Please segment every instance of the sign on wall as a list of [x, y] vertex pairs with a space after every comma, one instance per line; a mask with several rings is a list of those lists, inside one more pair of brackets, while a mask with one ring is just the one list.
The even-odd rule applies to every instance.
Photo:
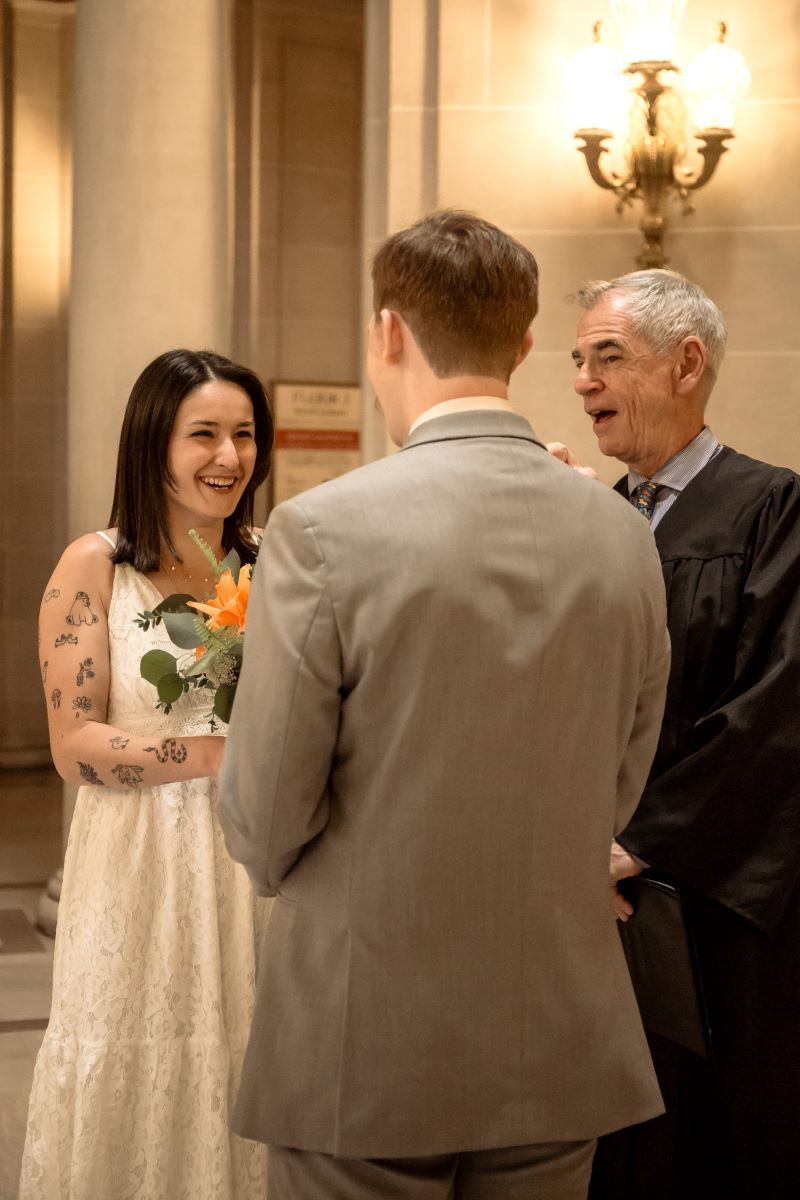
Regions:
[[277, 504], [323, 482], [341, 475], [361, 464], [361, 390], [353, 385], [295, 383], [282, 381], [274, 383], [272, 390], [276, 433], [273, 460], [273, 503]]

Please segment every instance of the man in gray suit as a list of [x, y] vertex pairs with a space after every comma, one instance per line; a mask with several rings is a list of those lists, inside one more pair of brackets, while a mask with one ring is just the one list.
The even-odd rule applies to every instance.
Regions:
[[246, 866], [260, 894], [276, 896], [264, 942], [255, 1015], [234, 1123], [237, 1133], [270, 1143], [270, 1197], [276, 1200], [356, 1200], [385, 1196], [581, 1200], [598, 1134], [659, 1114], [662, 1106], [609, 904], [608, 846], [639, 800], [656, 743], [668, 668], [663, 583], [648, 526], [623, 499], [552, 459], [506, 400], [509, 376], [531, 347], [530, 325], [537, 308], [537, 268], [532, 254], [497, 228], [469, 214], [445, 211], [388, 238], [375, 255], [367, 369], [399, 452], [281, 504], [270, 517], [252, 588], [245, 660], [221, 777], [221, 814], [230, 852]]

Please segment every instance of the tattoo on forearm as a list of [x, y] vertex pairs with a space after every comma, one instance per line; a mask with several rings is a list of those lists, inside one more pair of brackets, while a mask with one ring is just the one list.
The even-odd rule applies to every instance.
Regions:
[[73, 700], [72, 707], [75, 711], [76, 720], [82, 712], [85, 714], [90, 712], [92, 708], [92, 702], [87, 696], [79, 696]]
[[159, 763], [165, 763], [170, 757], [174, 763], [179, 764], [185, 761], [187, 757], [187, 750], [184, 743], [178, 743], [175, 738], [170, 738], [162, 741], [160, 748], [156, 746], [149, 746], [144, 748], [144, 752], [149, 752], [153, 753]]
[[68, 624], [75, 626], [83, 624], [92, 625], [98, 622], [98, 618], [91, 609], [90, 604], [90, 599], [87, 593], [83, 591], [78, 591], [72, 604], [66, 619]]
[[44, 603], [48, 603], [54, 599], [60, 596], [60, 588], [52, 588], [45, 593], [44, 599]]
[[54, 644], [56, 648], [65, 645], [77, 645], [79, 641], [78, 637], [70, 633], [66, 633], [58, 636]]
[[50, 664], [46, 660], [42, 665], [41, 671], [41, 675], [43, 687], [46, 683], [48, 666]]
[[135, 765], [119, 764], [112, 768], [112, 773], [117, 776], [120, 785], [133, 788], [141, 786], [142, 782], [141, 775], [144, 769], [142, 765]]
[[129, 739], [121, 736], [116, 736], [109, 741], [113, 749], [124, 749], [128, 745]]
[[54, 710], [60, 707], [62, 696], [62, 691], [58, 688], [54, 688], [51, 693], [51, 702]]
[[99, 777], [94, 769], [90, 764], [78, 761], [79, 772], [82, 778], [88, 783], [101, 786], [105, 786], [103, 780]]
[[84, 684], [85, 679], [95, 677], [95, 673], [93, 669], [93, 659], [90, 657], [81, 661], [76, 679], [76, 685], [81, 688]]

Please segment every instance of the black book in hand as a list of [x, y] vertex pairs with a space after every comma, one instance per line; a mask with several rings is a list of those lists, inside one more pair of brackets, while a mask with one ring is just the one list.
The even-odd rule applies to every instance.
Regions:
[[695, 946], [682, 898], [678, 889], [668, 882], [644, 874], [620, 880], [619, 889], [634, 907], [634, 915], [626, 922], [618, 922], [622, 943], [644, 1027], [647, 1031], [668, 1039], [705, 1058], [711, 1054], [711, 1036]]

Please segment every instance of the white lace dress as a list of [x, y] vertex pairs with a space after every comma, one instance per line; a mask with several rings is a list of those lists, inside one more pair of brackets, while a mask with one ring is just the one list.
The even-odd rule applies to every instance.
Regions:
[[[205, 778], [146, 789], [80, 787], [67, 850], [56, 940], [51, 1018], [35, 1067], [19, 1200], [262, 1200], [266, 1193], [264, 1147], [231, 1136], [227, 1123], [249, 1030], [254, 990], [255, 949], [265, 911], [242, 868], [228, 857], [216, 813], [216, 783]], [[111, 675], [108, 722], [123, 730], [160, 739], [208, 733], [209, 699], [201, 690], [186, 694], [167, 717], [155, 709], [156, 691], [139, 676], [140, 656], [154, 646], [174, 650], [162, 626], [144, 632], [133, 623], [137, 611], [152, 609], [161, 597], [145, 577], [124, 564], [116, 567], [109, 616]]]

